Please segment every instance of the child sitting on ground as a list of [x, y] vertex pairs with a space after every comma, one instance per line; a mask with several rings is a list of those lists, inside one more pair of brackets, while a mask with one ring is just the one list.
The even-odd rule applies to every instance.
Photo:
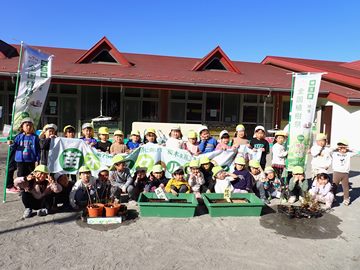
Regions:
[[109, 140], [109, 131], [107, 127], [100, 127], [98, 131], [98, 135], [99, 141], [97, 142], [96, 149], [101, 152], [110, 153], [110, 148], [112, 144]]
[[97, 196], [95, 187], [95, 183], [96, 179], [91, 175], [91, 170], [85, 166], [81, 166], [79, 169], [79, 179], [74, 185], [70, 193], [69, 197], [70, 205], [75, 209], [79, 210], [83, 210], [89, 204], [96, 202]]
[[205, 126], [201, 128], [199, 133], [201, 141], [200, 141], [199, 145], [199, 149], [201, 153], [208, 153], [214, 151], [217, 145], [217, 143], [216, 139], [210, 136], [210, 133], [207, 127], [205, 127]]
[[169, 180], [165, 188], [165, 192], [170, 193], [170, 192], [174, 195], [178, 195], [178, 193], [190, 193], [191, 189], [190, 185], [188, 183], [184, 177], [184, 170], [182, 167], [178, 167], [173, 173], [173, 178]]
[[236, 175], [235, 181], [231, 182], [234, 188], [234, 193], [245, 193], [252, 192], [252, 177], [250, 173], [245, 167], [246, 162], [244, 158], [242, 157], [237, 157], [234, 162], [235, 168], [235, 172], [234, 170], [233, 174]]
[[261, 168], [260, 163], [258, 160], [250, 160], [249, 162], [250, 172], [253, 178], [253, 190], [256, 190], [261, 200], [266, 204], [270, 204], [269, 200], [266, 197], [264, 186], [264, 182], [266, 181], [266, 177]]
[[324, 133], [320, 133], [316, 135], [316, 143], [312, 146], [310, 150], [312, 158], [311, 164], [312, 168], [312, 177], [316, 177], [316, 175], [320, 172], [326, 172], [327, 174], [327, 171], [330, 166], [332, 161], [331, 158], [331, 152], [330, 148], [326, 146], [327, 141], [327, 137]]
[[288, 202], [292, 204], [293, 203], [299, 198], [300, 202], [302, 202], [305, 195], [305, 191], [306, 193], [308, 189], [308, 182], [306, 178], [305, 180], [304, 169], [300, 166], [295, 166], [292, 170], [292, 177], [289, 182], [289, 191], [290, 197], [288, 201]]
[[149, 182], [145, 185], [144, 192], [155, 192], [155, 190], [156, 188], [160, 187], [163, 189], [165, 189], [166, 183], [167, 185], [168, 180], [165, 176], [164, 170], [160, 164], [157, 164], [153, 166], [153, 167], [149, 177]]
[[103, 203], [107, 203], [109, 200], [111, 196], [111, 192], [110, 194], [111, 188], [111, 184], [109, 180], [109, 168], [106, 166], [101, 166], [98, 173], [98, 177], [96, 180], [95, 185], [99, 201]]
[[177, 149], [183, 149], [183, 145], [184, 143], [182, 139], [182, 135], [180, 126], [176, 126], [172, 128], [169, 134], [169, 137], [166, 142], [166, 147]]
[[204, 175], [205, 183], [202, 187], [202, 191], [201, 192], [203, 193], [208, 192], [206, 193], [214, 192], [215, 180], [214, 182], [212, 170], [214, 166], [214, 165], [207, 156], [202, 156], [199, 161], [200, 161], [200, 170], [203, 174]]
[[23, 177], [19, 177], [14, 180], [14, 185], [18, 188], [22, 190], [21, 195], [22, 201], [25, 208], [23, 218], [28, 218], [32, 216], [33, 210], [38, 210], [37, 213], [38, 216], [46, 216], [52, 205], [53, 199], [52, 194], [61, 192], [62, 190], [61, 186], [51, 177], [49, 175], [49, 171], [46, 165], [38, 165], [32, 173], [27, 176]]
[[319, 173], [313, 183], [311, 188], [309, 192], [313, 199], [318, 202], [325, 203], [326, 209], [330, 209], [332, 205], [334, 199], [334, 195], [331, 191], [332, 187], [331, 183], [329, 182], [329, 178], [328, 174], [324, 173]]
[[120, 130], [116, 130], [114, 133], [114, 141], [110, 148], [110, 154], [114, 155], [118, 154], [122, 154], [127, 152], [128, 150], [127, 146], [125, 145], [123, 141], [124, 135], [122, 131]]
[[[71, 191], [74, 184], [75, 183], [71, 182], [66, 174], [56, 173], [54, 176], [54, 180], [62, 187], [62, 191], [54, 194], [55, 199], [54, 202], [53, 208], [57, 209], [58, 210], [70, 210], [71, 206], [69, 200], [69, 196]], [[58, 208], [58, 204], [61, 204], [60, 209]]]
[[138, 197], [139, 194], [145, 190], [145, 187], [150, 181], [146, 174], [147, 170], [147, 168], [145, 167], [138, 167], [137, 166], [136, 171], [133, 177], [134, 181], [134, 186], [137, 193], [136, 197]]
[[201, 198], [201, 188], [205, 183], [204, 175], [203, 174], [200, 170], [200, 165], [199, 160], [192, 160], [189, 164], [190, 173], [188, 175], [188, 182], [192, 190], [196, 197], [197, 198]]
[[349, 150], [348, 141], [345, 139], [341, 139], [337, 144], [337, 148], [332, 154], [332, 167], [334, 172], [333, 175], [333, 183], [334, 195], [336, 195], [337, 188], [341, 181], [343, 192], [343, 203], [346, 207], [350, 204], [349, 183], [350, 161], [352, 156], [356, 155], [356, 152], [352, 150]]
[[184, 145], [184, 149], [190, 152], [192, 155], [197, 156], [200, 154], [199, 146], [197, 140], [197, 135], [195, 131], [189, 131], [188, 134], [188, 140]]
[[281, 196], [281, 182], [279, 178], [276, 175], [274, 168], [273, 168], [269, 166], [265, 168], [264, 172], [266, 177], [266, 181], [264, 183], [264, 187], [266, 195], [270, 201], [273, 198], [278, 198], [278, 200]]
[[95, 147], [96, 149], [97, 141], [94, 137], [94, 131], [93, 126], [89, 123], [84, 123], [82, 126], [82, 135], [83, 135], [80, 139], [84, 141], [87, 144], [92, 147]]
[[133, 179], [130, 174], [130, 170], [126, 166], [125, 160], [122, 155], [118, 154], [112, 158], [112, 169], [110, 172], [109, 178], [112, 186], [111, 191], [111, 198], [113, 199], [117, 198], [121, 202], [120, 193], [128, 193], [130, 199], [129, 203], [136, 204], [136, 191], [133, 185]]
[[48, 160], [48, 156], [50, 147], [51, 140], [52, 138], [56, 138], [57, 126], [54, 124], [48, 124], [44, 126], [42, 131], [39, 136], [39, 142], [41, 154], [40, 164], [47, 165]]
[[275, 171], [277, 176], [281, 178], [282, 176], [283, 171], [285, 167], [285, 161], [288, 153], [287, 152], [284, 144], [286, 140], [287, 134], [286, 132], [282, 131], [277, 131], [275, 134], [275, 139], [276, 143], [273, 145], [272, 150], [272, 167], [273, 167]]
[[262, 126], [256, 126], [254, 132], [254, 137], [251, 139], [250, 144], [251, 147], [253, 152], [261, 152], [260, 163], [261, 168], [264, 170], [266, 163], [266, 157], [269, 152], [269, 144], [267, 140], [265, 138], [266, 133], [265, 132], [265, 128]]
[[72, 125], [68, 125], [63, 128], [63, 133], [64, 137], [69, 138], [75, 138], [75, 127], [72, 126]]
[[140, 147], [141, 143], [140, 132], [137, 130], [132, 130], [130, 136], [130, 140], [128, 141], [126, 145], [129, 150], [130, 153], [139, 147]]
[[219, 137], [220, 141], [217, 145], [215, 149], [216, 150], [225, 150], [230, 149], [233, 147], [229, 146], [230, 138], [230, 136], [227, 130], [222, 130], [220, 133]]
[[234, 191], [234, 187], [232, 186], [231, 182], [235, 181], [236, 175], [229, 173], [228, 173], [220, 166], [216, 166], [212, 169], [214, 181], [215, 180], [216, 181], [214, 189], [215, 189], [215, 193], [224, 193], [226, 189], [229, 189], [231, 193], [232, 192]]

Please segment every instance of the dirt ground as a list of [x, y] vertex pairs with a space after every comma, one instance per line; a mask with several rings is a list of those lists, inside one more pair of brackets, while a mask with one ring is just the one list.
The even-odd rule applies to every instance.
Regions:
[[[78, 213], [60, 213], [43, 217], [36, 216], [25, 220], [21, 219], [24, 208], [17, 194], [8, 194], [7, 202], [0, 205], [0, 269], [278, 269], [360, 269], [360, 157], [354, 157], [352, 163], [351, 184], [352, 205], [346, 207], [341, 204], [342, 199], [339, 192], [336, 200], [341, 203], [335, 206], [331, 212], [317, 219], [290, 219], [274, 211], [276, 202], [272, 203], [271, 208], [266, 208], [261, 217], [239, 217], [213, 218], [201, 211], [193, 218], [143, 218], [137, 214], [138, 208], [133, 208], [129, 220], [119, 225], [87, 225], [80, 221]], [[0, 148], [0, 163], [1, 195], [3, 191], [3, 181], [5, 173], [6, 145], [2, 144]]]

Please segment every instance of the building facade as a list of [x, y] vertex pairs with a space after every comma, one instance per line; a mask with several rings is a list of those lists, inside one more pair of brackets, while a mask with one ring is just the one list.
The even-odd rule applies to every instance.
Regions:
[[[208, 125], [215, 132], [225, 128], [232, 131], [238, 123], [244, 123], [250, 136], [255, 126], [261, 124], [268, 129], [284, 127], [288, 120], [291, 85], [291, 72], [301, 72], [314, 71], [327, 72], [321, 83], [316, 121], [318, 131], [325, 131], [333, 141], [350, 134], [343, 134], [343, 130], [351, 126], [348, 122], [360, 121], [360, 82], [349, 84], [331, 79], [332, 73], [328, 70], [344, 63], [309, 60], [289, 58], [267, 57], [260, 63], [231, 61], [219, 46], [201, 59], [192, 58], [120, 53], [105, 36], [89, 50], [68, 49], [32, 46], [54, 56], [51, 84], [43, 113], [41, 125], [52, 122], [61, 127], [70, 124], [80, 129], [82, 123], [92, 120], [100, 115], [111, 116], [112, 120], [105, 123], [112, 129], [121, 128], [128, 135], [133, 121], [189, 123], [200, 123]], [[0, 129], [11, 121], [11, 112], [14, 95], [19, 46], [0, 42], [0, 106], [2, 106], [2, 117], [0, 121]], [[360, 71], [345, 66], [344, 71], [349, 70], [360, 79]], [[350, 135], [351, 144], [360, 149], [359, 143]], [[346, 115], [346, 121], [340, 121]]]

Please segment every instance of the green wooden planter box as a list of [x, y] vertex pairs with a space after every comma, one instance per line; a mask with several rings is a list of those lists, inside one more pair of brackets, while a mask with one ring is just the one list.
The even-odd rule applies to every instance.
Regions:
[[244, 203], [212, 202], [212, 200], [220, 200], [224, 198], [224, 195], [221, 193], [204, 193], [202, 195], [204, 202], [208, 209], [209, 213], [211, 217], [237, 216], [260, 216], [261, 214], [262, 208], [264, 204], [255, 194], [251, 193], [231, 193], [231, 199], [246, 199], [250, 202]]
[[[189, 194], [181, 193], [177, 196], [175, 196], [170, 193], [166, 193], [166, 194], [170, 201], [175, 201], [173, 202], [159, 202], [149, 201], [152, 199], [157, 199], [156, 193], [148, 192], [141, 194], [138, 200], [138, 204], [140, 208], [140, 215], [143, 217], [173, 217], [177, 218], [192, 217], [194, 216], [195, 212], [198, 202], [194, 194]], [[180, 199], [185, 201], [183, 202], [175, 202]]]

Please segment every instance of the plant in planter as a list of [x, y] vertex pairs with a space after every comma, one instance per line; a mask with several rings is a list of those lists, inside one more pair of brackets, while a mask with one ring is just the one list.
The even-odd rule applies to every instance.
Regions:
[[89, 201], [88, 199], [88, 204], [87, 208], [89, 217], [101, 217], [103, 213], [104, 204], [98, 202], [99, 201], [98, 195], [96, 190], [95, 188], [96, 200], [97, 202], [93, 203], [92, 204], [92, 200], [88, 187], [86, 187], [86, 190], [88, 195]]

